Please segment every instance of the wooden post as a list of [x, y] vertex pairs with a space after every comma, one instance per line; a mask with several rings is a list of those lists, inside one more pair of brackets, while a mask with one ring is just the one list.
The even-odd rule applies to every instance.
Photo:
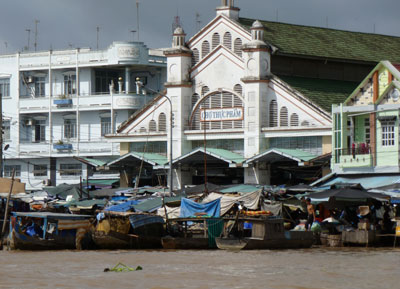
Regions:
[[168, 234], [169, 232], [169, 220], [167, 211], [165, 201], [165, 196], [163, 196], [162, 199], [162, 201], [164, 209], [166, 220], [166, 227]]
[[12, 177], [11, 182], [10, 189], [9, 193], [7, 197], [6, 206], [3, 223], [2, 230], [0, 234], [0, 238], [2, 242], [4, 232], [8, 217], [9, 203], [10, 198], [13, 188], [14, 179], [15, 173], [15, 167], [12, 172]]

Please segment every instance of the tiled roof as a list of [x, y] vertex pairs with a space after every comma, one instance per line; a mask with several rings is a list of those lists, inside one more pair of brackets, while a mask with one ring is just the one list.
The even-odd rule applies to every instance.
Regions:
[[[286, 55], [295, 55], [328, 59], [337, 59], [353, 61], [376, 62], [383, 60], [387, 60], [395, 62], [400, 62], [400, 37], [391, 36], [368, 33], [354, 32], [324, 28], [298, 25], [267, 21], [261, 21], [265, 28], [264, 40], [268, 43], [278, 48], [277, 54]], [[254, 19], [240, 18], [239, 22], [243, 25], [249, 28], [255, 20]]]
[[288, 84], [293, 88], [326, 111], [329, 112], [331, 111], [332, 104], [339, 104], [345, 101], [350, 94], [356, 89], [359, 84], [358, 82], [343, 81], [335, 80], [320, 79], [299, 77], [287, 76], [277, 76], [282, 80]]

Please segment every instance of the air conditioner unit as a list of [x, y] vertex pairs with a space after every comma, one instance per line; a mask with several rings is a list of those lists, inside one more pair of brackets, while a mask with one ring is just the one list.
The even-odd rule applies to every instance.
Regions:
[[44, 186], [50, 186], [51, 182], [51, 180], [49, 179], [44, 179], [46, 180], [42, 180], [44, 181], [42, 182]]

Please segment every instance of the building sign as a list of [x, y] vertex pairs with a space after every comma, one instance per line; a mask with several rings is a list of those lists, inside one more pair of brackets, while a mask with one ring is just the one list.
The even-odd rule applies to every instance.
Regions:
[[239, 120], [243, 120], [243, 108], [241, 107], [235, 107], [234, 108], [230, 108], [208, 109], [201, 109], [200, 114], [200, 121], [204, 122], [205, 121], [218, 121]]
[[125, 58], [138, 58], [140, 53], [140, 51], [138, 47], [126, 46], [121, 46], [123, 47], [118, 47], [118, 57]]

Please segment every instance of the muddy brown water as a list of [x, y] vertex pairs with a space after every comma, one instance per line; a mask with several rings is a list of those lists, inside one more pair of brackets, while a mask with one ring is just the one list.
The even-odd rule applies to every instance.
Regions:
[[[314, 248], [303, 250], [269, 250], [232, 252], [219, 250], [197, 251], [142, 251], [138, 250], [98, 251], [44, 251], [40, 252], [24, 251], [0, 251], [0, 288], [151, 288], [155, 289], [184, 288], [292, 288], [300, 289], [309, 288], [400, 288], [400, 249], [385, 248], [381, 249], [349, 248], [328, 249], [324, 248]], [[104, 272], [105, 268], [113, 267], [120, 262], [132, 267], [141, 266], [144, 270], [129, 272]]]

